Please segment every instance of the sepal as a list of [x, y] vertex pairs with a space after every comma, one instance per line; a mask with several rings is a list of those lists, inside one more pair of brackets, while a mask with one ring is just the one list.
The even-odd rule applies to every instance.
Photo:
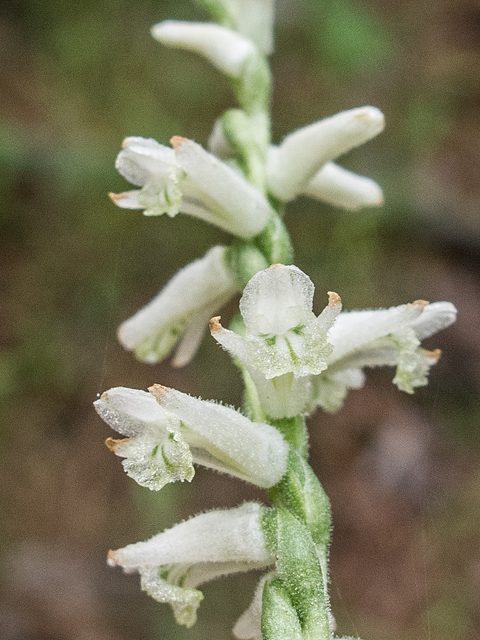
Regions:
[[193, 461], [189, 446], [182, 437], [179, 420], [165, 412], [148, 393], [138, 390], [123, 388], [114, 388], [103, 394], [94, 404], [98, 414], [114, 429], [128, 437], [123, 440], [107, 439], [106, 444], [117, 456], [124, 458], [122, 463], [126, 473], [140, 484], [153, 490], [158, 490], [168, 483], [178, 481], [191, 481], [194, 475]]
[[372, 179], [358, 175], [339, 166], [332, 162], [328, 162], [311, 178], [304, 188], [301, 193], [335, 206], [354, 211], [366, 207], [379, 206], [383, 204], [383, 193], [379, 185]]
[[263, 599], [261, 625], [261, 634], [260, 638], [264, 640], [304, 640], [305, 636], [296, 610], [292, 602], [292, 599], [284, 582], [279, 577], [275, 577], [265, 583], [263, 591]]
[[155, 385], [149, 389], [161, 406], [180, 420], [183, 426], [182, 432], [192, 448], [195, 462], [240, 478], [263, 488], [269, 488], [278, 482], [285, 472], [287, 467], [288, 445], [278, 431], [268, 424], [253, 422], [234, 409], [209, 401], [202, 400], [160, 385]]

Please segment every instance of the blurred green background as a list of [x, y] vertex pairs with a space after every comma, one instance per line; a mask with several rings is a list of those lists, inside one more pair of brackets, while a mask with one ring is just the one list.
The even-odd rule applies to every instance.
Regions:
[[[116, 385], [144, 388], [155, 382], [238, 405], [241, 401], [240, 379], [225, 353], [207, 338], [193, 363], [178, 371], [166, 363], [151, 367], [137, 363], [116, 344], [115, 327], [151, 298], [179, 268], [228, 236], [187, 216], [152, 218], [116, 208], [105, 195], [128, 187], [113, 167], [122, 139], [128, 135], [151, 136], [166, 144], [173, 134], [205, 143], [215, 118], [234, 101], [226, 81], [194, 55], [164, 49], [149, 36], [150, 25], [167, 18], [195, 20], [207, 18], [190, 0], [83, 0], [3, 0], [0, 12], [0, 160], [1, 219], [0, 400], [2, 406], [0, 438], [1, 536], [0, 637], [5, 640], [132, 640], [229, 638], [234, 621], [249, 603], [258, 575], [223, 579], [205, 587], [197, 625], [191, 631], [176, 626], [168, 606], [157, 604], [139, 591], [137, 576], [105, 568], [105, 551], [147, 537], [187, 516], [215, 506], [232, 506], [263, 495], [240, 482], [199, 469], [192, 485], [169, 485], [158, 494], [139, 488], [123, 474], [120, 463], [102, 444], [111, 431], [92, 411], [96, 394]], [[460, 310], [457, 325], [427, 343], [444, 351], [428, 386], [411, 398], [391, 386], [392, 371], [372, 371], [365, 390], [351, 392], [344, 409], [333, 417], [318, 412], [311, 420], [312, 463], [331, 497], [333, 506], [332, 597], [340, 634], [372, 640], [475, 640], [480, 626], [480, 436], [478, 390], [480, 379], [480, 286], [480, 6], [472, 0], [278, 0], [274, 71], [273, 132], [276, 143], [291, 130], [347, 108], [373, 103], [386, 113], [387, 131], [342, 159], [342, 165], [376, 179], [385, 189], [386, 206], [351, 214], [302, 198], [289, 207], [286, 220], [296, 248], [296, 263], [315, 281], [317, 310], [324, 306], [327, 290], [339, 291], [346, 309], [392, 305], [420, 298], [453, 301]], [[234, 314], [237, 300], [222, 313], [226, 319]]]

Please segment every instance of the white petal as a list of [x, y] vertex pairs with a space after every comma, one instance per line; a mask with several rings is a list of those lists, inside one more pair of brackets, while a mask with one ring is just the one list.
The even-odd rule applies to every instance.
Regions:
[[248, 331], [257, 335], [266, 334], [281, 335], [301, 324], [305, 316], [305, 312], [311, 312], [313, 304], [314, 286], [309, 277], [295, 266], [274, 265], [267, 269], [259, 272], [248, 282], [240, 302], [240, 310]]
[[[187, 332], [193, 323], [197, 332], [197, 321], [199, 317], [204, 318], [205, 328], [209, 318], [224, 305], [237, 289], [230, 273], [225, 266], [224, 258], [226, 249], [222, 247], [214, 247], [203, 257], [188, 265], [178, 272], [153, 300], [120, 326], [118, 333], [119, 340], [126, 349], [135, 351], [137, 358], [146, 362], [156, 362], [166, 357], [183, 332]], [[198, 344], [198, 331], [195, 336], [188, 334], [190, 338], [195, 337], [193, 341], [189, 341], [187, 350], [181, 350], [177, 365], [186, 364], [188, 356], [193, 355], [194, 349]]]
[[138, 186], [144, 186], [153, 175], [162, 176], [167, 179], [169, 170], [176, 165], [175, 155], [172, 149], [161, 144], [151, 138], [129, 137], [124, 140], [123, 145], [123, 150], [118, 154], [115, 165], [120, 174], [126, 178], [129, 182]]
[[155, 426], [162, 430], [165, 422], [172, 420], [172, 416], [168, 417], [164, 409], [160, 407], [150, 393], [140, 390], [121, 387], [117, 387], [103, 393], [100, 399], [94, 402], [95, 409], [102, 419], [114, 430], [128, 437], [133, 438], [143, 431], [146, 427]]
[[328, 338], [333, 347], [333, 351], [328, 363], [334, 363], [359, 348], [379, 338], [395, 333], [408, 326], [421, 314], [427, 304], [424, 300], [385, 309], [343, 312], [339, 315], [335, 323], [329, 331]]
[[209, 308], [207, 311], [193, 318], [189, 324], [184, 334], [180, 340], [171, 364], [176, 367], [182, 367], [189, 363], [195, 354], [207, 329], [210, 315], [211, 315]]
[[133, 190], [118, 194], [110, 193], [109, 196], [114, 203], [121, 208], [132, 209], [142, 209], [143, 205], [139, 202], [139, 198], [140, 190]]
[[262, 640], [261, 624], [262, 604], [263, 589], [266, 581], [273, 573], [262, 577], [255, 591], [254, 597], [250, 605], [237, 621], [233, 629], [234, 636], [240, 640]]
[[372, 138], [382, 131], [384, 124], [383, 114], [375, 107], [367, 106], [342, 112], [301, 129], [287, 136], [279, 147], [270, 149], [267, 164], [267, 179], [271, 192], [282, 201], [289, 201], [304, 190], [309, 182], [324, 164]]
[[184, 187], [185, 200], [197, 198], [215, 217], [209, 221], [235, 235], [248, 239], [258, 234], [266, 225], [272, 214], [272, 209], [268, 201], [262, 193], [231, 168], [197, 144], [184, 138], [174, 137], [171, 141], [174, 147], [177, 160], [195, 186], [195, 192], [191, 193], [188, 190], [189, 182], [185, 182]]
[[418, 339], [422, 340], [449, 326], [455, 322], [457, 314], [457, 310], [453, 304], [449, 302], [435, 302], [426, 306], [422, 314], [414, 321], [409, 325], [413, 328]]
[[378, 206], [383, 204], [383, 192], [377, 183], [371, 179], [351, 172], [329, 161], [308, 182], [302, 192], [305, 195], [321, 200], [330, 204], [350, 210], [357, 210], [363, 207]]
[[[150, 390], [162, 407], [182, 421], [190, 430], [202, 438], [201, 446], [215, 458], [221, 461], [229, 473], [263, 488], [271, 487], [278, 482], [286, 470], [288, 446], [278, 431], [269, 425], [252, 422], [234, 409], [211, 402], [201, 400], [175, 390], [155, 384]], [[203, 459], [201, 463], [213, 467], [214, 463], [208, 465], [208, 459]]]
[[203, 56], [225, 75], [235, 78], [239, 77], [246, 59], [255, 52], [255, 47], [251, 41], [231, 29], [212, 23], [200, 23], [169, 20], [157, 24], [152, 27], [152, 36], [166, 46], [183, 49], [197, 53]]
[[165, 531], [144, 542], [137, 543], [109, 553], [109, 563], [113, 565], [117, 564], [130, 569], [138, 569], [146, 566], [157, 567], [174, 564], [195, 564], [205, 562], [273, 562], [273, 558], [267, 549], [261, 524], [262, 506], [257, 503], [246, 503], [240, 507], [226, 510], [212, 511], [196, 516]]

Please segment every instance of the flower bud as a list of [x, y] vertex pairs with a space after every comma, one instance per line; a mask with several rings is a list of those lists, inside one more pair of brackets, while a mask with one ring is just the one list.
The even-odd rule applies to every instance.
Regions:
[[252, 41], [229, 28], [213, 23], [203, 23], [168, 20], [157, 24], [152, 27], [152, 36], [166, 46], [194, 52], [203, 56], [221, 72], [232, 78], [238, 78], [248, 57], [257, 51]]
[[384, 124], [383, 114], [375, 107], [367, 106], [342, 112], [293, 132], [285, 138], [281, 145], [270, 149], [267, 165], [267, 182], [272, 193], [282, 201], [289, 201], [307, 189], [310, 181], [321, 168], [328, 162], [371, 139], [383, 130]]

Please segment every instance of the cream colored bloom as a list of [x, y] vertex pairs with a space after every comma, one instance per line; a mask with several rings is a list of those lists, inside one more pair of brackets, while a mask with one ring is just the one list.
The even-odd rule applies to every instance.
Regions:
[[[382, 199], [380, 188], [373, 181], [366, 183], [360, 176], [342, 171], [339, 167], [327, 165], [331, 161], [374, 137], [384, 129], [384, 116], [376, 107], [366, 106], [342, 112], [298, 130], [288, 135], [279, 146], [270, 148], [267, 164], [267, 180], [270, 191], [282, 201], [289, 201], [301, 194], [306, 194], [338, 204], [345, 198], [349, 208], [358, 208], [365, 199], [370, 204], [380, 204]], [[343, 198], [337, 193], [345, 191]]]
[[105, 392], [94, 404], [99, 416], [119, 433], [128, 437], [124, 440], [107, 440], [108, 447], [124, 460], [123, 465], [126, 472], [140, 484], [159, 491], [168, 482], [192, 480], [194, 473], [193, 462], [234, 476], [264, 488], [269, 488], [278, 482], [284, 474], [287, 466], [288, 446], [278, 431], [269, 425], [251, 421], [234, 409], [211, 402], [201, 400], [160, 385], [155, 385], [149, 389], [152, 394], [139, 390], [118, 387]]
[[189, 362], [197, 350], [212, 314], [216, 313], [236, 292], [237, 287], [225, 261], [226, 248], [218, 246], [211, 249], [201, 258], [189, 264], [178, 272], [157, 295], [154, 299], [119, 327], [118, 336], [121, 343], [127, 350], [133, 351], [139, 360], [150, 363], [158, 362], [167, 356], [174, 346], [179, 343], [172, 363], [176, 366], [182, 366]]
[[365, 367], [396, 366], [396, 372], [393, 382], [402, 390], [412, 394], [414, 388], [427, 384], [429, 368], [439, 359], [440, 351], [426, 351], [420, 347], [421, 340], [452, 324], [456, 317], [456, 308], [449, 302], [428, 303], [420, 301], [387, 309], [347, 312], [340, 313], [341, 301], [337, 294], [329, 293], [329, 303], [317, 319], [312, 311], [313, 285], [308, 277], [296, 267], [276, 265], [256, 274], [247, 285], [240, 306], [246, 329], [245, 337], [224, 329], [217, 318], [213, 318], [210, 324], [212, 335], [242, 365], [256, 392], [263, 412], [275, 419], [310, 413], [317, 405], [329, 411], [335, 411], [341, 406], [348, 390], [363, 387]]
[[220, 576], [264, 567], [273, 564], [275, 559], [267, 548], [262, 528], [262, 515], [265, 508], [257, 503], [247, 503], [234, 509], [212, 511], [196, 516], [165, 531], [147, 541], [129, 545], [125, 548], [109, 552], [109, 564], [121, 566], [128, 571], [136, 570], [140, 573], [142, 589], [158, 601], [171, 604], [178, 623], [191, 627], [196, 622], [196, 610], [204, 596], [196, 587]]
[[172, 217], [181, 212], [198, 217], [235, 235], [247, 239], [257, 235], [266, 225], [273, 211], [268, 201], [261, 192], [248, 182], [237, 172], [206, 151], [201, 146], [190, 140], [176, 136], [171, 139], [173, 149], [160, 144], [154, 140], [137, 137], [126, 138], [116, 161], [116, 169], [131, 183], [142, 188], [110, 196], [119, 207], [131, 209], [143, 209], [146, 215], [159, 215], [166, 213]]

